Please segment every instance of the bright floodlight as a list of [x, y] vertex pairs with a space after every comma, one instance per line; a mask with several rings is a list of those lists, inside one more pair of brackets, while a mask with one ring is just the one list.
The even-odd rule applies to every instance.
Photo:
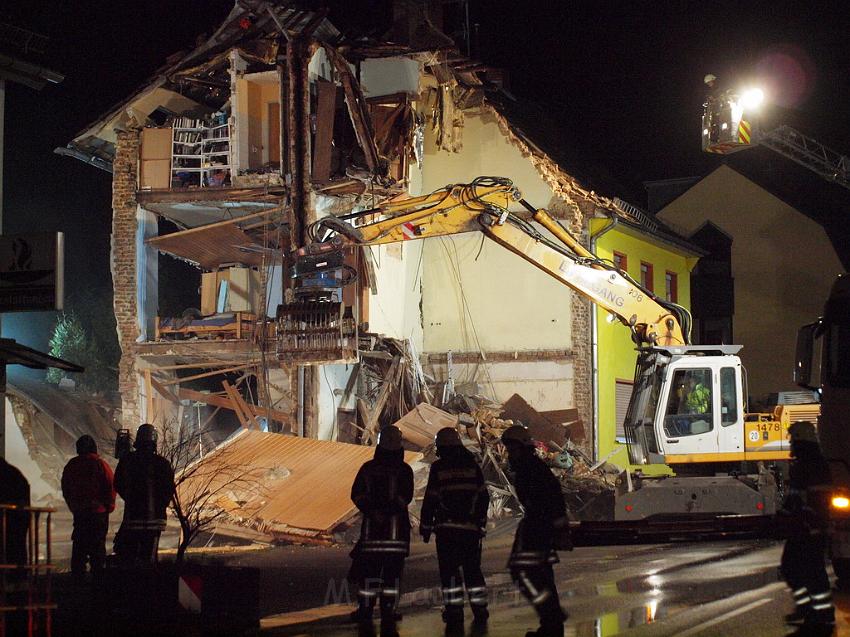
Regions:
[[758, 108], [762, 103], [764, 99], [764, 92], [758, 88], [752, 88], [752, 89], [745, 90], [741, 96], [741, 103], [744, 108], [748, 110]]

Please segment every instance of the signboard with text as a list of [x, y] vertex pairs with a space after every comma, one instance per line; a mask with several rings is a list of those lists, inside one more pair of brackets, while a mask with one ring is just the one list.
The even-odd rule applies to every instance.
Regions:
[[0, 312], [50, 311], [63, 309], [64, 301], [64, 234], [60, 232], [0, 236]]

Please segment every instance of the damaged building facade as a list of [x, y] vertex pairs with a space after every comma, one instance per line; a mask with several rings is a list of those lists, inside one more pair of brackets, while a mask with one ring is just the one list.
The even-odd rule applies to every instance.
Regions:
[[[397, 364], [415, 367], [413, 375], [435, 387], [455, 387], [502, 402], [518, 393], [539, 411], [575, 410], [571, 436], [598, 454], [600, 437], [614, 441], [614, 423], [598, 423], [598, 387], [615, 378], [594, 378], [595, 317], [587, 300], [477, 233], [348, 249], [340, 269], [356, 281], [320, 280], [320, 285], [331, 287], [345, 328], [307, 352], [287, 335], [287, 321], [304, 319], [281, 311], [305, 282], [294, 277], [292, 252], [310, 243], [315, 220], [371, 209], [393, 198], [426, 194], [451, 183], [468, 183], [482, 175], [508, 176], [534, 206], [546, 208], [585, 245], [612, 219], [635, 220], [622, 204], [583, 187], [523, 133], [497, 99], [502, 74], [464, 56], [434, 26], [440, 23], [428, 10], [442, 3], [399, 4], [393, 41], [346, 40], [321, 12], [241, 0], [215, 34], [189, 53], [176, 55], [145, 85], [58, 151], [112, 172], [114, 307], [122, 355], [119, 372], [123, 425], [133, 431], [141, 422], [193, 424], [200, 430], [218, 414], [227, 414], [233, 425], [326, 440], [341, 439], [345, 420], [358, 432], [378, 423]], [[693, 255], [677, 246], [672, 268], [687, 282]], [[365, 360], [386, 361], [384, 383], [363, 378]], [[377, 345], [388, 338], [400, 348], [396, 355]], [[687, 289], [683, 282], [679, 300], [687, 305]]]

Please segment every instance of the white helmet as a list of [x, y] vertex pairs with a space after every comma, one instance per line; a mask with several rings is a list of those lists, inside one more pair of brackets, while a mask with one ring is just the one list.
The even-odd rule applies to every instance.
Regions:
[[712, 74], [706, 74], [704, 78], [704, 84], [708, 84], [717, 80], [716, 76]]

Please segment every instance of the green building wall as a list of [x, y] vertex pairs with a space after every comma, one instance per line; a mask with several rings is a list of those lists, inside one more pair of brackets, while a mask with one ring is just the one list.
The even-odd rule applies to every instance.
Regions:
[[[636, 352], [628, 329], [618, 321], [609, 322], [607, 312], [594, 305], [597, 326], [598, 404], [598, 459], [609, 457], [608, 461], [622, 468], [629, 466], [626, 445], [616, 440], [616, 381], [633, 381]], [[596, 239], [595, 253], [601, 258], [613, 261], [615, 251], [626, 256], [626, 270], [633, 279], [641, 282], [641, 261], [653, 265], [653, 280], [655, 294], [663, 298], [665, 291], [665, 274], [669, 272], [677, 274], [677, 302], [690, 310], [690, 273], [697, 260], [696, 255], [652, 237], [630, 226], [619, 224]], [[612, 224], [610, 219], [600, 218], [591, 220], [591, 239]], [[669, 473], [670, 469], [663, 465], [643, 468], [647, 475]]]

